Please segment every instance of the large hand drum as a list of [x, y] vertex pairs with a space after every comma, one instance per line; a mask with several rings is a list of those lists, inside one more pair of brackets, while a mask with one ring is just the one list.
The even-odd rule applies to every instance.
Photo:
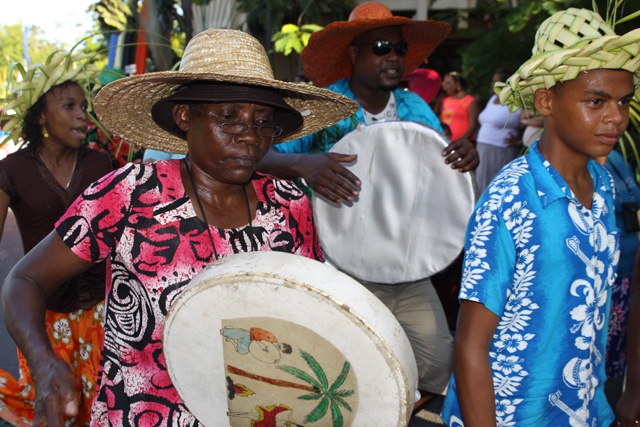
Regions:
[[474, 207], [475, 199], [472, 178], [469, 173], [461, 173], [445, 164], [441, 153], [448, 143], [440, 133], [422, 124], [398, 121], [370, 125], [354, 130], [334, 145], [330, 152], [359, 155], [355, 163], [345, 166], [362, 180], [360, 195], [354, 203], [336, 204], [314, 193], [313, 200], [314, 215], [324, 255], [330, 263], [355, 278], [370, 282], [392, 284], [416, 281], [430, 276], [445, 269], [463, 250], [466, 225]]
[[292, 254], [275, 252], [255, 252], [230, 256], [214, 263], [192, 280], [189, 286], [170, 308], [164, 331], [164, 354], [171, 379], [184, 403], [204, 425], [209, 427], [299, 425], [312, 426], [407, 426], [411, 414], [417, 387], [417, 370], [413, 353], [407, 338], [397, 320], [383, 304], [356, 281], [328, 265]]

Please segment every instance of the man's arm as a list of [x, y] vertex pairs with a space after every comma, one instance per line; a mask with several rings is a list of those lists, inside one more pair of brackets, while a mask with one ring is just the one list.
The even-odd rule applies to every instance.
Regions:
[[493, 336], [500, 318], [480, 303], [464, 300], [461, 304], [456, 333], [454, 355], [454, 372], [461, 413], [465, 427], [487, 427], [496, 426], [495, 403], [495, 395], [489, 356], [489, 351]]
[[640, 323], [640, 249], [636, 255], [635, 264], [632, 278], [627, 327], [627, 368], [625, 386], [624, 391], [616, 406], [616, 414], [622, 426], [631, 427], [637, 426], [640, 419], [640, 333], [635, 329]]
[[259, 164], [258, 170], [284, 179], [302, 178], [310, 188], [333, 202], [340, 203], [344, 200], [352, 201], [359, 195], [360, 179], [340, 163], [349, 163], [355, 161], [358, 156], [334, 153], [303, 154], [291, 153], [281, 153], [272, 148]]

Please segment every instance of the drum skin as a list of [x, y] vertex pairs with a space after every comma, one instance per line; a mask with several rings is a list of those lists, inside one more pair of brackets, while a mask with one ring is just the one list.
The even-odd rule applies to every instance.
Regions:
[[287, 253], [271, 252], [254, 252], [233, 255], [215, 262], [194, 278], [170, 308], [164, 330], [164, 353], [169, 374], [176, 389], [186, 405], [205, 426], [214, 427], [228, 426], [294, 425], [337, 426], [407, 426], [416, 397], [418, 376], [414, 356], [407, 338], [397, 320], [381, 302], [356, 281], [327, 264]]
[[333, 146], [330, 152], [359, 155], [355, 162], [344, 165], [362, 181], [359, 197], [354, 202], [337, 204], [314, 192], [312, 199], [314, 216], [323, 252], [328, 262], [356, 279], [373, 283], [394, 284], [418, 281], [441, 271], [454, 261], [463, 249], [466, 226], [475, 204], [474, 184], [470, 173], [461, 173], [445, 164], [441, 152], [449, 143], [440, 133], [425, 125], [413, 122], [399, 121], [381, 123], [360, 127], [345, 136]]

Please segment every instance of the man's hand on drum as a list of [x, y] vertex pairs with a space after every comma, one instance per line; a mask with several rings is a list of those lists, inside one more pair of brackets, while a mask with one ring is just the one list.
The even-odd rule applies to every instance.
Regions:
[[443, 150], [442, 155], [445, 159], [445, 164], [450, 164], [453, 169], [458, 169], [461, 173], [475, 170], [479, 164], [479, 155], [474, 145], [466, 138], [461, 138], [454, 141]]
[[353, 154], [323, 153], [303, 156], [301, 168], [301, 176], [312, 190], [320, 194], [330, 200], [336, 203], [340, 203], [344, 200], [349, 201], [353, 201], [359, 194], [359, 189], [361, 185], [360, 179], [341, 164], [356, 161], [357, 155]]
[[79, 405], [79, 397], [76, 388], [75, 378], [68, 364], [54, 355], [50, 355], [45, 359], [33, 364], [32, 374], [36, 389], [35, 417], [32, 426], [37, 427], [47, 426], [52, 427], [61, 427], [65, 425], [64, 416], [69, 417], [77, 414]]

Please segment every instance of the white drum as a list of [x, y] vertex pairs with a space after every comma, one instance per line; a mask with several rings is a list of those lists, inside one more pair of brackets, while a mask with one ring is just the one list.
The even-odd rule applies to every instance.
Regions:
[[463, 249], [466, 225], [475, 205], [475, 193], [471, 173], [461, 173], [445, 164], [441, 152], [449, 143], [439, 132], [425, 125], [413, 122], [387, 122], [360, 127], [345, 136], [332, 147], [331, 152], [359, 155], [355, 163], [344, 165], [362, 181], [360, 196], [352, 203], [336, 204], [314, 192], [312, 200], [315, 221], [324, 255], [329, 262], [356, 279], [375, 283], [394, 284], [421, 280], [441, 271], [454, 261]]
[[416, 396], [418, 376], [414, 356], [405, 333], [391, 312], [359, 283], [328, 265], [292, 254], [275, 252], [254, 252], [230, 256], [214, 263], [193, 279], [189, 286], [170, 308], [164, 331], [164, 353], [169, 374], [179, 394], [187, 406], [205, 426], [338, 426], [407, 426]]

